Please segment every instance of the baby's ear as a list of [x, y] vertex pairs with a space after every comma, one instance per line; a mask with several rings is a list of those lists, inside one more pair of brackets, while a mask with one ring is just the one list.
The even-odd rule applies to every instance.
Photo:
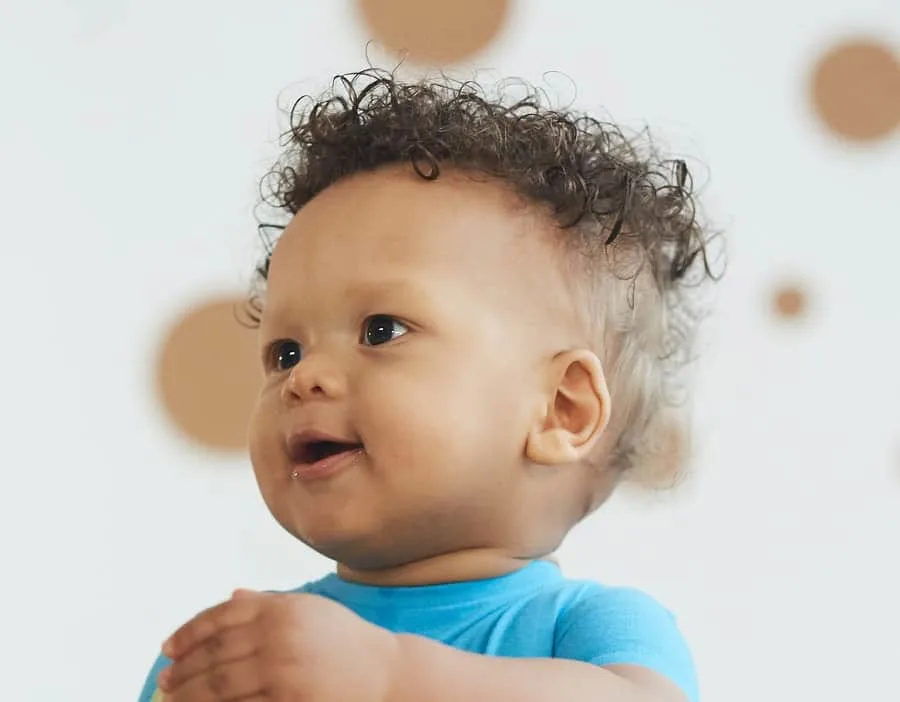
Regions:
[[587, 350], [571, 350], [559, 354], [552, 359], [548, 369], [548, 389], [543, 414], [529, 432], [525, 449], [526, 457], [535, 463], [546, 465], [558, 465], [576, 462], [586, 457], [609, 422], [611, 407], [609, 392], [600, 362], [595, 354]]

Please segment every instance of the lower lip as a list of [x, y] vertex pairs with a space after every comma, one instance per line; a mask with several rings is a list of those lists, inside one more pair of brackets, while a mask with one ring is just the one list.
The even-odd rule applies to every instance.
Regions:
[[363, 449], [360, 448], [330, 456], [310, 464], [295, 464], [291, 470], [291, 478], [302, 481], [314, 481], [329, 478], [347, 468], [363, 453]]

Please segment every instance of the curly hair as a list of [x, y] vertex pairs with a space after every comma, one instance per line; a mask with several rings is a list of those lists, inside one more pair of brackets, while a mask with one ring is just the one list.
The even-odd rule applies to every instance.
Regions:
[[[509, 100], [501, 89], [495, 98], [476, 83], [443, 79], [401, 83], [392, 73], [373, 69], [334, 77], [331, 89], [319, 98], [303, 96], [292, 107], [283, 155], [262, 181], [263, 201], [288, 217], [295, 214], [319, 193], [346, 176], [406, 162], [422, 179], [438, 179], [444, 166], [501, 181], [527, 201], [546, 211], [565, 245], [575, 254], [588, 294], [588, 319], [611, 386], [615, 443], [605, 460], [621, 473], [638, 472], [643, 479], [671, 481], [677, 473], [684, 434], [673, 410], [680, 408], [681, 372], [692, 355], [692, 344], [700, 318], [699, 283], [716, 278], [709, 265], [708, 246], [712, 237], [699, 220], [690, 175], [684, 161], [659, 158], [650, 141], [628, 140], [619, 127], [570, 110], [552, 109], [541, 91], [527, 85], [526, 95]], [[257, 289], [250, 306], [258, 323], [270, 258], [280, 224], [260, 224], [266, 252], [256, 274]]]

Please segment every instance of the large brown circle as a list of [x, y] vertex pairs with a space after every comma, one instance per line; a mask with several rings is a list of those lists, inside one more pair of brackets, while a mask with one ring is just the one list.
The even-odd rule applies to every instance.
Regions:
[[163, 406], [172, 421], [187, 435], [204, 446], [220, 450], [237, 451], [245, 448], [248, 423], [261, 381], [255, 331], [243, 319], [241, 312], [244, 301], [235, 298], [211, 300], [193, 307], [174, 324], [163, 341], [157, 364], [157, 384]]
[[826, 53], [815, 66], [811, 82], [811, 98], [816, 111], [827, 127], [839, 135], [850, 140], [869, 141], [886, 138], [900, 123], [900, 62], [890, 48], [874, 40], [857, 39], [839, 44]]
[[504, 25], [509, 10], [510, 0], [356, 0], [360, 15], [377, 40], [390, 50], [409, 58], [413, 62], [434, 65], [444, 65], [461, 61], [475, 54], [491, 43]]

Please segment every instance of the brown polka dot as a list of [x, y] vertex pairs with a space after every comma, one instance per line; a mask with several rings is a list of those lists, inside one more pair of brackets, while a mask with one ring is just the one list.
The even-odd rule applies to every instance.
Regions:
[[820, 59], [813, 72], [811, 83], [811, 97], [815, 110], [828, 128], [844, 138], [860, 141], [868, 141], [885, 138], [900, 124], [900, 62], [890, 48], [873, 40], [859, 39], [843, 43], [833, 48]]
[[488, 45], [501, 30], [508, 14], [510, 0], [356, 0], [360, 15], [377, 40], [391, 50], [407, 57], [417, 63], [436, 65], [450, 64], [468, 58]]
[[239, 299], [217, 299], [194, 307], [173, 325], [164, 341], [158, 358], [157, 377], [158, 387], [163, 406], [176, 425], [188, 436], [207, 447], [223, 450], [240, 450], [245, 448], [248, 422], [261, 380], [255, 330], [249, 327], [242, 311], [244, 302]]
[[789, 284], [780, 287], [776, 290], [773, 299], [773, 310], [776, 315], [781, 318], [786, 319], [796, 318], [804, 316], [808, 310], [808, 300], [806, 292], [799, 285]]

